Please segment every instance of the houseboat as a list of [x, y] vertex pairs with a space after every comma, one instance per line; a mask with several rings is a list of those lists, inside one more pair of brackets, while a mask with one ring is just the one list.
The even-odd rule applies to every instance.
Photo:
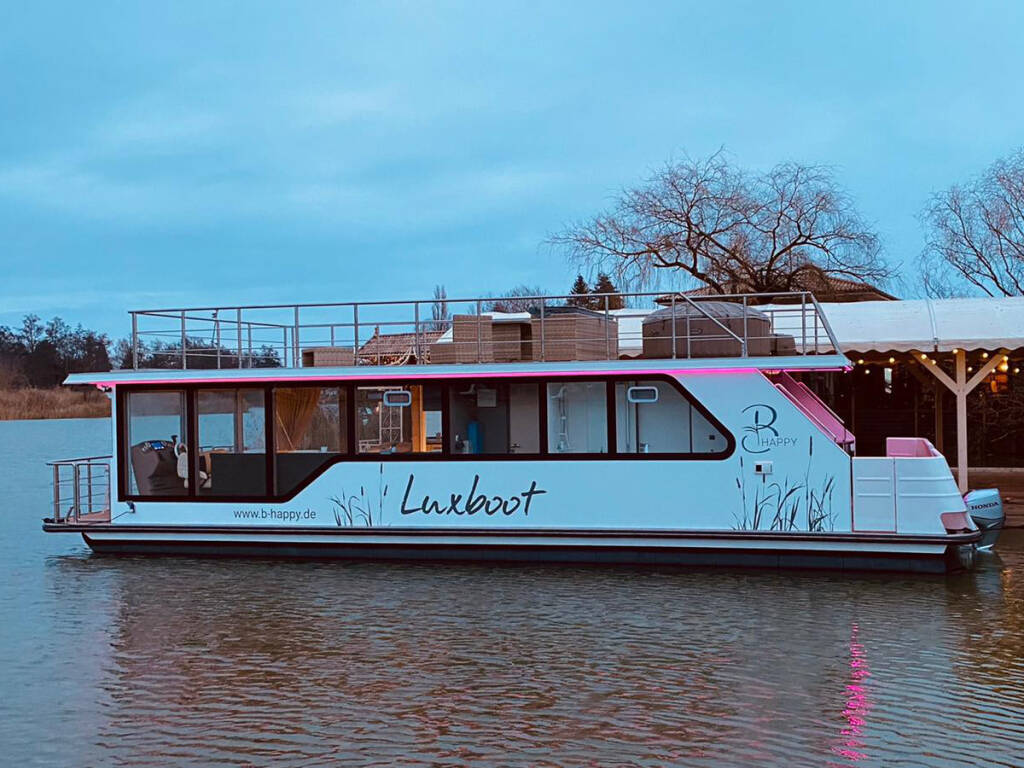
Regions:
[[132, 312], [132, 350], [127, 369], [68, 376], [67, 385], [95, 385], [113, 400], [113, 456], [53, 461], [53, 503], [44, 531], [80, 534], [95, 552], [403, 559], [475, 559], [933, 571], [972, 567], [981, 533], [971, 519], [944, 457], [924, 438], [889, 438], [885, 456], [857, 456], [854, 435], [802, 379], [815, 372], [848, 370], [849, 364], [818, 303], [807, 293], [707, 297], [619, 294], [587, 297], [588, 306], [574, 306], [561, 296], [516, 297], [514, 307], [488, 299], [142, 310]]

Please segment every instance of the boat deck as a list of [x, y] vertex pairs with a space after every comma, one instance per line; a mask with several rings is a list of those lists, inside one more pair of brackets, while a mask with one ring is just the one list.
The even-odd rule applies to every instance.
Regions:
[[228, 369], [477, 365], [637, 359], [654, 360], [811, 357], [838, 354], [840, 347], [819, 304], [810, 292], [737, 294], [714, 296], [633, 292], [579, 296], [549, 295], [455, 299], [442, 298], [395, 301], [145, 309], [132, 311], [131, 369]]
[[111, 482], [110, 455], [103, 455], [60, 460], [47, 463], [52, 472], [52, 522], [70, 524], [103, 524], [111, 522]]

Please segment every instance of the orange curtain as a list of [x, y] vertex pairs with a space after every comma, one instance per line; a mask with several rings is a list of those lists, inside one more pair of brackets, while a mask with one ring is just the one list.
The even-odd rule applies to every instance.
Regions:
[[312, 422], [319, 401], [321, 390], [315, 387], [303, 387], [301, 388], [275, 388], [274, 401], [275, 423], [275, 445], [278, 452], [299, 450]]

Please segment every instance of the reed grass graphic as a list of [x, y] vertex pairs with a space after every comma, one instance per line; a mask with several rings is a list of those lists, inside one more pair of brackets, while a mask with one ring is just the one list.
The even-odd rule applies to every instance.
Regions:
[[740, 492], [742, 515], [734, 515], [734, 530], [800, 531], [817, 532], [833, 531], [835, 527], [835, 515], [833, 508], [835, 477], [829, 474], [820, 479], [812, 480], [813, 440], [813, 435], [808, 440], [808, 462], [802, 478], [790, 478], [787, 474], [781, 482], [776, 481], [768, 482], [767, 476], [761, 476], [761, 482], [755, 485], [752, 497], [748, 497], [744, 458], [739, 458], [740, 472], [735, 481]]
[[347, 494], [343, 486], [340, 496], [329, 496], [337, 526], [342, 527], [353, 527], [359, 525], [366, 527], [378, 527], [384, 525], [384, 504], [389, 488], [384, 482], [383, 473], [383, 463], [379, 467], [376, 504], [369, 496], [364, 486], [360, 486], [358, 494]]

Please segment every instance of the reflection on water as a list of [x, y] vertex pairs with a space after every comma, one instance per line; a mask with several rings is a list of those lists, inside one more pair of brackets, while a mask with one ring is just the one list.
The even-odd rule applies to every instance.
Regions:
[[[24, 465], [25, 482], [3, 490], [16, 501], [4, 517], [1, 547], [7, 572], [0, 596], [7, 694], [0, 703], [0, 739], [11, 763], [149, 765], [467, 765], [1018, 765], [1024, 737], [1024, 532], [1008, 533], [1000, 558], [987, 557], [978, 573], [945, 578], [656, 569], [307, 563], [249, 560], [106, 558], [91, 556], [76, 538], [42, 535], [37, 526], [46, 500], [45, 471]], [[18, 426], [33, 463], [70, 434], [101, 451], [106, 435], [100, 421]], [[9, 453], [12, 426], [0, 424], [0, 453]]]
[[858, 640], [858, 626], [855, 622], [851, 627], [850, 654], [850, 680], [847, 686], [847, 703], [843, 713], [848, 725], [841, 730], [840, 746], [832, 748], [836, 754], [854, 761], [863, 760], [868, 756], [859, 750], [863, 745], [862, 733], [870, 706], [870, 700], [867, 695], [868, 688], [866, 678], [870, 676], [864, 646]]

